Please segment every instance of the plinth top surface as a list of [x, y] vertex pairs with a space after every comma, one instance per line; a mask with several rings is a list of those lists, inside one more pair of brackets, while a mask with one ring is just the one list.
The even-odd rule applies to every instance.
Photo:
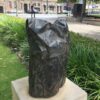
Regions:
[[34, 98], [29, 95], [28, 90], [28, 77], [24, 77], [26, 78], [17, 79], [19, 80], [12, 81], [12, 85], [13, 91], [16, 96], [19, 96], [16, 98], [20, 98], [18, 99], [13, 99], [16, 100], [87, 100], [87, 93], [75, 84], [68, 79], [66, 77], [66, 81], [62, 88], [60, 88], [59, 92], [54, 96], [50, 98]]

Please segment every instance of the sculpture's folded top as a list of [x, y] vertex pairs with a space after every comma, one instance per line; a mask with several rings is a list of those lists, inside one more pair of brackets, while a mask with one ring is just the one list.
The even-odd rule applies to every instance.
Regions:
[[26, 27], [28, 35], [28, 39], [30, 48], [29, 53], [30, 51], [29, 69], [29, 94], [34, 97], [50, 97], [54, 95], [58, 92], [60, 87], [64, 84], [65, 80], [65, 66], [67, 62], [68, 51], [69, 43], [69, 38], [68, 27], [65, 19], [59, 19], [57, 20], [52, 24], [44, 20], [36, 19], [28, 19], [26, 22]]

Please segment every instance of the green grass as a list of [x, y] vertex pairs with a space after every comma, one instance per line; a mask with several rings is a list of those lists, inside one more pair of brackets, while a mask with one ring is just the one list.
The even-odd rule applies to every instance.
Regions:
[[93, 17], [100, 18], [100, 14], [91, 14], [89, 15], [86, 16]]
[[27, 73], [24, 64], [23, 66], [17, 57], [16, 54], [12, 53], [10, 49], [7, 47], [3, 45], [5, 44], [0, 43], [0, 100], [12, 100], [11, 97], [11, 81], [25, 76], [27, 75]]
[[93, 14], [92, 16], [96, 17], [100, 17], [100, 14]]
[[91, 100], [100, 100], [100, 43], [99, 41], [95, 41], [91, 39], [84, 37], [81, 36], [71, 32], [71, 41], [70, 52], [68, 65], [66, 69], [67, 71], [67, 77], [68, 77], [77, 84], [81, 87], [86, 91], [88, 92], [88, 99]]

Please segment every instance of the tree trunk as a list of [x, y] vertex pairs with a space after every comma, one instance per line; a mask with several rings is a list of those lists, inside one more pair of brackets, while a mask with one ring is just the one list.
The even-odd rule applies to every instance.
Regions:
[[83, 14], [85, 14], [86, 6], [86, 0], [84, 0], [83, 3]]
[[86, 0], [83, 0], [83, 4], [81, 17], [81, 22], [82, 22], [84, 17], [85, 17], [86, 5]]

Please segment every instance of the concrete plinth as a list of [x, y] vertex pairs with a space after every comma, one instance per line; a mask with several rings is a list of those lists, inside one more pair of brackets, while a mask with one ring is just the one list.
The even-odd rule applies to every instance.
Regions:
[[28, 77], [27, 77], [13, 81], [12, 82], [12, 97], [13, 99], [11, 100], [87, 100], [87, 93], [75, 84], [68, 79], [66, 77], [66, 81], [63, 87], [61, 88], [60, 89], [58, 93], [54, 96], [50, 98], [34, 98], [29, 95], [28, 90]]

